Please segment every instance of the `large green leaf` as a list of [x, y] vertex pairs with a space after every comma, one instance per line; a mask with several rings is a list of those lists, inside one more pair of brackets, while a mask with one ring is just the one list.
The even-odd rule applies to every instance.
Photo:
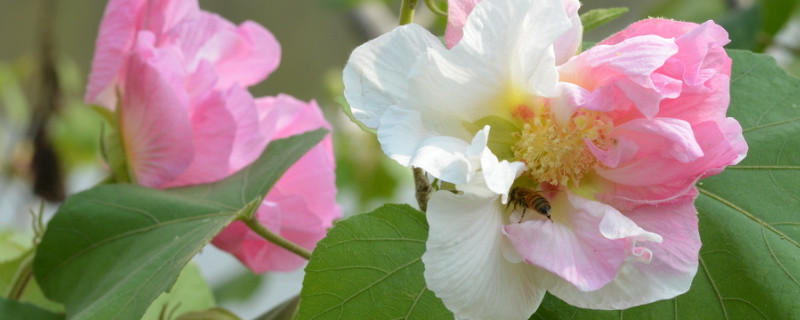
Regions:
[[64, 315], [55, 313], [38, 307], [36, 306], [21, 302], [9, 300], [3, 297], [0, 297], [0, 319], [27, 320], [60, 320], [64, 319]]
[[723, 173], [701, 181], [698, 185], [700, 193], [696, 203], [699, 214], [700, 233], [703, 244], [700, 254], [700, 267], [689, 292], [676, 298], [622, 311], [601, 312], [574, 308], [549, 295], [532, 319], [567, 319], [587, 317], [594, 319], [664, 319], [697, 319], [698, 315], [710, 319], [800, 319], [800, 304], [797, 299], [800, 289], [800, 138], [800, 79], [792, 77], [778, 67], [770, 56], [729, 49], [729, 54], [734, 61], [731, 79], [731, 102], [728, 114], [740, 121], [749, 149], [747, 158], [738, 165], [727, 168]]
[[427, 287], [423, 278], [422, 254], [425, 250], [428, 226], [422, 213], [406, 205], [386, 205], [370, 213], [357, 215], [337, 223], [325, 239], [319, 242], [305, 271], [298, 319], [452, 319], [452, 315]]
[[323, 129], [272, 142], [254, 163], [228, 178], [217, 183], [165, 190], [150, 189], [133, 185], [102, 185], [70, 197], [49, 223], [35, 258], [33, 273], [48, 297], [65, 305], [68, 319], [139, 319], [153, 300], [170, 287], [187, 262], [224, 227], [239, 216], [252, 214], [270, 188], [291, 165], [324, 137], [325, 131]]

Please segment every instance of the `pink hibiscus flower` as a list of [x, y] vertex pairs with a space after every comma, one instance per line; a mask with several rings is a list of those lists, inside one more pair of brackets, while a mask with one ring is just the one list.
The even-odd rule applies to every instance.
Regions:
[[[261, 26], [249, 21], [237, 26], [214, 14], [200, 10], [196, 0], [111, 0], [107, 6], [98, 37], [86, 98], [87, 103], [104, 106], [118, 113], [118, 127], [129, 175], [135, 183], [154, 188], [163, 188], [218, 181], [245, 167], [258, 157], [270, 141], [322, 127], [330, 129], [315, 102], [306, 103], [285, 95], [254, 99], [246, 88], [266, 78], [280, 63], [280, 46], [272, 35]], [[279, 180], [258, 211], [257, 218], [271, 230], [311, 251], [342, 211], [335, 201], [334, 166], [331, 141], [329, 136], [308, 153]], [[212, 242], [235, 255], [254, 271], [292, 270], [302, 265], [302, 260], [260, 238], [255, 240], [252, 232], [232, 224]], [[299, 180], [314, 177], [314, 188], [298, 188]], [[246, 243], [235, 239], [248, 238]]]
[[355, 49], [344, 71], [345, 94], [356, 118], [376, 130], [384, 152], [403, 165], [420, 167], [438, 179], [455, 184], [459, 194], [441, 190], [433, 194], [426, 210], [430, 229], [423, 261], [427, 285], [459, 319], [523, 319], [533, 314], [547, 290], [572, 305], [598, 309], [621, 309], [669, 298], [687, 291], [697, 270], [700, 241], [694, 204], [695, 182], [743, 159], [748, 149], [737, 121], [725, 116], [728, 104], [731, 61], [721, 47], [729, 41], [725, 30], [710, 21], [700, 25], [659, 19], [645, 20], [577, 55], [582, 33], [576, 0], [451, 0], [445, 48], [434, 35], [415, 25], [402, 26]]

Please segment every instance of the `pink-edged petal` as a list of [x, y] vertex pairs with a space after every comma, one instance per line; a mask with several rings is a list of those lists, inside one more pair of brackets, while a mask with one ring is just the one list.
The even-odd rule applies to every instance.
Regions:
[[679, 51], [673, 40], [654, 36], [640, 36], [612, 45], [598, 45], [582, 53], [559, 67], [560, 81], [575, 83], [587, 89], [590, 94], [582, 99], [586, 102], [582, 107], [590, 110], [611, 111], [627, 106], [619, 101], [624, 99], [634, 104], [645, 117], [652, 118], [658, 113], [660, 102], [664, 99], [677, 97], [681, 89], [681, 81], [655, 73], [655, 71], [662, 67], [667, 59]]
[[562, 4], [567, 15], [569, 17], [571, 26], [568, 31], [558, 38], [554, 43], [554, 49], [556, 66], [564, 63], [577, 53], [582, 44], [583, 27], [578, 12], [581, 5], [578, 0], [562, 0]]
[[571, 23], [560, 2], [537, 0], [514, 0], [510, 1], [484, 1], [476, 5], [469, 15], [462, 39], [450, 51], [455, 56], [461, 56], [471, 66], [486, 65], [486, 69], [493, 71], [500, 77], [494, 82], [510, 81], [512, 86], [520, 86], [528, 93], [543, 96], [554, 96], [557, 92], [558, 73], [555, 67], [555, 58], [552, 45], [557, 39], [571, 28]]
[[143, 14], [143, 7], [146, 0], [112, 0], [107, 5], [100, 27], [88, 82], [85, 102], [89, 104], [101, 105], [113, 110], [116, 106], [116, 90], [121, 90], [117, 83], [122, 78], [121, 74], [124, 70], [124, 64], [129, 52], [133, 48], [137, 31], [136, 27]]
[[[571, 26], [567, 32], [565, 33], [554, 42], [554, 49], [557, 65], [564, 63], [576, 53], [581, 45], [583, 29], [578, 12], [580, 5], [579, 1], [575, 0], [562, 0], [563, 7], [570, 21]], [[463, 29], [467, 22], [467, 18], [475, 6], [480, 0], [450, 0], [448, 3], [448, 17], [447, 26], [445, 32], [445, 41], [447, 48], [451, 48], [457, 44], [461, 39], [463, 35]]]
[[459, 42], [463, 35], [463, 28], [466, 24], [468, 16], [476, 4], [482, 0], [448, 0], [448, 7], [447, 26], [445, 32], [445, 42], [448, 48], [451, 48]]
[[351, 107], [354, 117], [369, 127], [377, 128], [384, 112], [391, 106], [398, 104], [409, 95], [408, 90], [408, 76], [410, 71], [420, 55], [424, 53], [431, 47], [443, 47], [437, 38], [420, 26], [413, 24], [409, 24], [395, 28], [390, 32], [383, 35], [356, 48], [351, 55], [343, 72], [343, 77], [345, 89], [344, 94]]
[[136, 53], [131, 56], [127, 64], [129, 68], [136, 72], [130, 72], [124, 88], [124, 92], [119, 111], [121, 137], [133, 176], [138, 184], [150, 187], [159, 187], [178, 176], [186, 170], [195, 156], [192, 134], [192, 125], [189, 121], [188, 110], [189, 98], [184, 89], [180, 70], [175, 70], [175, 53], [167, 50], [157, 50], [151, 47], [153, 38], [143, 37]]
[[427, 285], [459, 319], [527, 319], [538, 307], [545, 293], [545, 287], [538, 280], [542, 271], [524, 263], [512, 263], [504, 257], [504, 247], [510, 246], [502, 232], [502, 226], [506, 219], [496, 196], [487, 198], [469, 194], [456, 195], [446, 191], [438, 191], [432, 196], [428, 205], [427, 217], [430, 229], [426, 245], [427, 249], [422, 258], [425, 268], [424, 275]]
[[582, 291], [565, 281], [557, 279], [555, 285], [547, 289], [552, 293], [569, 304], [583, 308], [600, 309], [623, 309], [677, 296], [688, 290], [696, 273], [698, 265], [698, 254], [701, 244], [698, 229], [698, 222], [693, 202], [697, 192], [693, 192], [670, 203], [651, 206], [642, 206], [626, 213], [627, 217], [643, 228], [661, 235], [664, 240], [660, 243], [647, 243], [650, 260], [644, 260], [632, 255], [625, 261], [613, 281], [598, 290], [588, 292]]
[[[590, 291], [597, 290], [611, 281], [630, 252], [634, 250], [636, 241], [661, 241], [661, 236], [644, 230], [611, 206], [585, 199], [568, 193], [557, 196], [551, 203], [553, 221], [540, 217], [518, 223], [512, 223], [504, 227], [504, 232], [525, 262], [552, 272], [581, 291]], [[530, 211], [529, 215], [539, 215]]]

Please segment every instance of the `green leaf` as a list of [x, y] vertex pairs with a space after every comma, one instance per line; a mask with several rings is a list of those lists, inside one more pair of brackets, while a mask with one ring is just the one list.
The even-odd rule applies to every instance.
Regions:
[[581, 22], [583, 26], [585, 32], [589, 31], [605, 24], [620, 17], [630, 10], [626, 7], [616, 7], [610, 8], [594, 9], [580, 15]]
[[34, 261], [34, 274], [48, 297], [65, 305], [69, 319], [139, 319], [148, 307], [161, 293], [170, 288], [186, 263], [224, 227], [237, 217], [253, 214], [270, 188], [291, 165], [324, 137], [326, 133], [324, 129], [314, 131], [271, 142], [259, 158], [252, 164], [226, 179], [215, 183], [167, 190], [156, 190], [133, 185], [102, 185], [69, 197], [48, 225]]
[[[171, 289], [167, 292], [162, 293], [149, 307], [141, 319], [144, 320], [161, 320], [163, 315], [180, 315], [190, 312], [206, 310], [215, 306], [214, 297], [208, 284], [202, 275], [199, 268], [193, 263], [189, 263], [181, 272]], [[170, 316], [162, 319], [174, 319]]]
[[699, 215], [700, 234], [703, 244], [700, 253], [700, 266], [689, 292], [676, 298], [622, 311], [593, 311], [574, 308], [549, 295], [532, 319], [567, 319], [587, 317], [594, 319], [697, 319], [698, 315], [711, 319], [800, 319], [797, 297], [800, 292], [800, 138], [800, 83], [800, 79], [792, 77], [777, 66], [773, 58], [765, 55], [735, 50], [728, 50], [734, 62], [731, 78], [731, 102], [728, 114], [740, 121], [749, 149], [748, 156], [738, 165], [729, 167], [722, 173], [704, 180], [698, 184], [700, 195], [696, 202]]
[[196, 311], [183, 314], [176, 318], [176, 320], [240, 320], [240, 318], [230, 311], [222, 308], [218, 308], [211, 308], [201, 311]]
[[427, 287], [423, 278], [423, 266], [421, 257], [425, 250], [428, 227], [423, 214], [407, 205], [386, 205], [370, 213], [357, 215], [337, 223], [325, 239], [319, 242], [306, 269], [298, 319], [452, 319], [452, 315]]
[[60, 320], [64, 319], [64, 315], [59, 314], [25, 303], [10, 300], [0, 297], [0, 319], [27, 320]]

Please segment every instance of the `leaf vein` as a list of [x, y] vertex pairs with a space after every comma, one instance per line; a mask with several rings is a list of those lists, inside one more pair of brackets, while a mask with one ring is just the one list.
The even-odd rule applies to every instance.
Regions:
[[702, 257], [699, 257], [699, 260], [700, 264], [703, 268], [703, 269], [711, 284], [715, 294], [717, 297], [725, 319], [728, 320], [729, 318], [724, 302], [724, 298], [721, 295], [718, 288], [717, 288], [716, 284], [711, 276], [707, 266], [704, 261]]
[[789, 237], [785, 234], [776, 229], [772, 226], [764, 221], [756, 217], [749, 212], [739, 207], [727, 200], [702, 188], [697, 188], [701, 193], [741, 213], [752, 220], [758, 223], [772, 231], [778, 235], [784, 238], [791, 243], [800, 248], [800, 244], [793, 239]]

